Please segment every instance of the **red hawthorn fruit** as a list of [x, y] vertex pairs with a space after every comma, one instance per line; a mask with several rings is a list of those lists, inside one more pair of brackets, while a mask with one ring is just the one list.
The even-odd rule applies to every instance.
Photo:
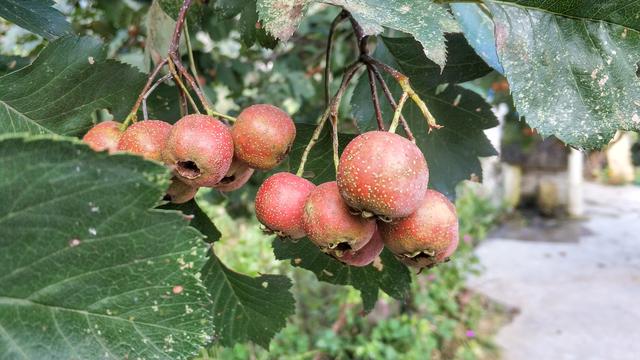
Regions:
[[161, 153], [164, 147], [167, 138], [171, 129], [172, 125], [166, 122], [157, 120], [146, 120], [135, 123], [127, 128], [119, 140], [117, 149], [120, 151], [125, 151], [139, 155], [151, 160], [162, 161], [162, 157]]
[[421, 151], [415, 144], [399, 135], [384, 131], [371, 131], [362, 134], [353, 139], [346, 147], [340, 158], [337, 177], [337, 182], [341, 194], [349, 206], [361, 212], [363, 216], [377, 215], [383, 218], [396, 218], [408, 216], [417, 209], [427, 189], [429, 173], [426, 161]]
[[305, 233], [302, 226], [302, 219], [304, 208], [304, 204], [315, 185], [307, 180], [290, 173], [285, 172], [281, 172], [273, 175], [264, 181], [258, 190], [255, 202], [256, 215], [258, 219], [265, 227], [279, 236], [297, 239], [304, 237]]
[[374, 219], [367, 219], [351, 214], [350, 209], [339, 194], [337, 185], [335, 181], [318, 185], [311, 193], [305, 203], [303, 219], [303, 228], [310, 240], [324, 252], [340, 257], [346, 251], [356, 251], [362, 249], [371, 239], [376, 229], [376, 225]]
[[172, 178], [170, 186], [167, 190], [165, 199], [177, 204], [185, 203], [194, 198], [199, 188], [190, 186], [181, 181], [174, 176]]
[[286, 112], [274, 106], [266, 104], [257, 104], [244, 109], [238, 116], [231, 130], [233, 135], [235, 156], [253, 168], [263, 170], [269, 170], [280, 164], [290, 151], [296, 135], [296, 129], [293, 121]]
[[224, 178], [213, 187], [219, 191], [228, 192], [236, 190], [242, 187], [250, 178], [254, 172], [254, 169], [248, 167], [248, 165], [234, 158], [232, 162], [231, 166]]
[[117, 149], [118, 142], [123, 133], [120, 127], [123, 124], [113, 121], [105, 121], [100, 123], [99, 123], [90, 129], [84, 136], [82, 140], [90, 146], [95, 151], [102, 151], [107, 150], [111, 153], [115, 152]]
[[435, 190], [428, 190], [416, 212], [405, 218], [396, 219], [389, 223], [379, 222], [379, 229], [381, 236], [386, 247], [397, 256], [399, 260], [408, 265], [420, 268], [431, 267], [445, 260], [455, 251], [458, 241], [458, 220], [455, 207], [445, 196]]
[[230, 132], [224, 124], [209, 115], [193, 114], [184, 117], [174, 124], [170, 132], [162, 153], [163, 161], [174, 170], [177, 177], [184, 183], [193, 187], [206, 186], [215, 186], [225, 175], [229, 169], [233, 158], [233, 140]]
[[366, 245], [359, 250], [355, 251], [348, 251], [343, 253], [341, 257], [335, 257], [340, 261], [351, 266], [362, 267], [371, 264], [380, 254], [384, 248], [384, 244], [378, 231], [375, 231], [371, 239], [367, 243]]

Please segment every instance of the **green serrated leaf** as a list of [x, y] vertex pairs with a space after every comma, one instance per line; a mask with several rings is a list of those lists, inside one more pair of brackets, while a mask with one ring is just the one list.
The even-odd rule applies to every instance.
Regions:
[[210, 341], [213, 330], [212, 316], [208, 310], [212, 301], [195, 273], [205, 262], [206, 247], [197, 231], [189, 227], [183, 216], [173, 211], [151, 210], [163, 195], [169, 175], [168, 170], [158, 164], [129, 155], [110, 155], [95, 152], [79, 142], [57, 137], [43, 136], [29, 138], [4, 136], [0, 142], [0, 295], [0, 358], [19, 359], [50, 359], [131, 358], [188, 359]]
[[295, 313], [295, 301], [290, 291], [292, 284], [288, 277], [281, 275], [261, 275], [255, 278], [232, 271], [228, 268], [214, 255], [209, 260], [202, 271], [203, 280], [213, 299], [213, 311], [215, 327], [214, 337], [224, 346], [231, 346], [236, 343], [251, 341], [263, 347], [268, 349], [271, 338], [286, 325], [286, 319]]
[[[376, 58], [400, 70], [411, 79], [411, 83], [443, 128], [428, 132], [427, 122], [414, 104], [408, 101], [403, 112], [429, 165], [430, 175], [429, 186], [443, 193], [450, 198], [455, 198], [455, 188], [460, 181], [476, 176], [481, 179], [482, 173], [478, 157], [497, 155], [483, 131], [498, 124], [490, 107], [480, 95], [458, 86], [450, 85], [440, 92], [430, 86], [435, 82], [421, 79], [423, 72], [422, 67], [412, 65], [415, 51], [404, 51], [391, 54], [383, 44], [379, 44], [374, 54]], [[371, 96], [367, 79], [363, 76], [358, 82], [351, 99], [352, 111], [362, 131], [376, 129], [375, 115], [371, 102]], [[379, 94], [384, 119], [389, 123], [394, 113], [383, 94]], [[401, 90], [393, 78], [385, 74], [385, 79], [396, 99], [400, 96]], [[402, 133], [401, 127], [398, 132]]]
[[158, 0], [155, 0], [150, 6], [145, 18], [146, 33], [144, 53], [145, 60], [144, 61], [145, 66], [157, 63], [161, 59], [167, 56], [176, 23], [174, 19], [169, 16], [162, 8]]
[[257, 0], [256, 5], [260, 20], [264, 23], [266, 30], [276, 38], [286, 42], [294, 33], [298, 27], [300, 22], [305, 14], [308, 7], [314, 0]]
[[[515, 105], [521, 115], [544, 136], [554, 135], [566, 143], [583, 148], [598, 148], [608, 143], [618, 129], [640, 131], [640, 82], [636, 73], [640, 57], [640, 32], [636, 30], [639, 20], [620, 6], [613, 13], [605, 14], [604, 10], [612, 10], [613, 5], [598, 5], [594, 4], [563, 13], [584, 18], [572, 18], [521, 7], [490, 3], [489, 7], [495, 22], [497, 49], [512, 91]], [[636, 29], [613, 24], [611, 17], [620, 18], [620, 23], [636, 25]], [[590, 21], [598, 16], [609, 21]], [[639, 5], [628, 4], [629, 10]], [[601, 3], [623, 3], [617, 1]]]
[[446, 34], [448, 52], [446, 61], [446, 65], [443, 69], [437, 64], [427, 58], [423, 52], [420, 44], [412, 38], [407, 37], [399, 38], [381, 37], [386, 47], [405, 72], [410, 72], [412, 85], [422, 89], [434, 88], [440, 84], [447, 83], [460, 83], [476, 79], [487, 74], [492, 70], [476, 53], [461, 33]]
[[[268, 349], [270, 340], [279, 331], [286, 325], [286, 319], [295, 312], [295, 301], [290, 291], [292, 283], [286, 276], [278, 275], [263, 275], [253, 278], [246, 275], [237, 273], [227, 267], [211, 252], [210, 257], [201, 272], [203, 280], [213, 299], [212, 310], [214, 321], [215, 330], [213, 334], [215, 339], [225, 346], [232, 346], [237, 343], [251, 341]], [[220, 233], [211, 220], [193, 199], [192, 200], [184, 204], [166, 204], [162, 208], [179, 210], [192, 218], [190, 225], [206, 236], [206, 241], [212, 243], [220, 239]]]
[[593, 20], [597, 20], [626, 27], [640, 31], [640, 2], [627, 0], [581, 0], [574, 2], [566, 1], [526, 0], [491, 0], [494, 2], [514, 5], [535, 10], [542, 10], [553, 14], [582, 19]]
[[2, 75], [18, 70], [23, 67], [28, 65], [30, 63], [30, 59], [26, 57], [0, 55], [0, 75]]
[[71, 31], [71, 26], [66, 20], [64, 15], [54, 8], [55, 2], [52, 0], [4, 0], [0, 2], [0, 17], [12, 22], [25, 29], [49, 39], [54, 39]]
[[179, 204], [167, 203], [160, 208], [164, 209], [177, 210], [190, 217], [191, 217], [190, 225], [200, 231], [205, 237], [205, 242], [212, 243], [219, 240], [221, 236], [220, 232], [202, 209], [198, 205], [194, 199], [193, 199], [185, 203]]
[[327, 0], [323, 1], [307, 0], [258, 0], [258, 12], [268, 31], [280, 40], [286, 41], [293, 35], [310, 4], [316, 2], [328, 3], [344, 8], [360, 23], [366, 35], [376, 35], [381, 33], [385, 27], [401, 31], [410, 34], [422, 44], [424, 54], [440, 66], [444, 68], [446, 57], [446, 50], [444, 33], [457, 30], [457, 26], [453, 18], [442, 5], [436, 4], [430, 0], [417, 1], [407, 0]]
[[[330, 124], [326, 123], [324, 128], [317, 142], [308, 157], [305, 167], [304, 177], [316, 184], [320, 184], [326, 182], [335, 180], [335, 168], [333, 160], [333, 151]], [[315, 125], [296, 123], [296, 138], [289, 156], [290, 163], [297, 166], [300, 162], [304, 151], [311, 138], [316, 127]], [[339, 148], [342, 149], [356, 136], [348, 134], [340, 134], [339, 139]]]
[[290, 260], [293, 266], [301, 267], [313, 272], [319, 280], [333, 284], [342, 285], [350, 285], [359, 290], [363, 301], [364, 311], [372, 310], [378, 297], [379, 288], [394, 298], [401, 300], [409, 290], [411, 279], [408, 268], [397, 260], [388, 250], [384, 250], [380, 257], [380, 263], [375, 265], [369, 265], [365, 267], [355, 267], [346, 265], [336, 260], [332, 257], [322, 252], [309, 240], [305, 238], [295, 242], [276, 238], [273, 243], [274, 253], [278, 260]]
[[[186, 17], [189, 24], [197, 28], [199, 27], [203, 18], [205, 8], [201, 1], [192, 1], [192, 4], [187, 13]], [[168, 15], [175, 20], [178, 16], [182, 5], [184, 1], [182, 0], [156, 0], [164, 12]]]
[[92, 126], [91, 114], [98, 109], [109, 108], [117, 119], [123, 118], [132, 106], [145, 81], [145, 76], [130, 66], [106, 58], [106, 50], [98, 40], [93, 38], [66, 36], [50, 43], [32, 64], [0, 78], [0, 133], [20, 132], [43, 133], [54, 133], [66, 135], [80, 135]]

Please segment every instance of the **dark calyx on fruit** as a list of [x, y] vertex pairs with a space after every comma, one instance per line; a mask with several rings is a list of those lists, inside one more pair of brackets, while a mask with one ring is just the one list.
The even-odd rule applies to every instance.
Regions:
[[458, 220], [455, 207], [445, 196], [434, 190], [428, 190], [416, 212], [405, 218], [395, 220], [389, 223], [378, 223], [380, 233], [385, 245], [399, 260], [408, 265], [420, 268], [430, 267], [446, 260], [456, 249], [458, 242]]
[[193, 187], [205, 186], [210, 187], [214, 186], [223, 178], [230, 168], [233, 157], [233, 140], [230, 132], [226, 125], [211, 116], [196, 114], [192, 114], [184, 117], [174, 124], [167, 138], [165, 146], [162, 152], [162, 159], [169, 167], [173, 169], [177, 177], [184, 183]]
[[305, 204], [303, 219], [303, 227], [309, 239], [324, 252], [340, 257], [344, 253], [350, 251], [356, 251], [364, 247], [372, 237], [376, 227], [375, 220], [352, 215], [347, 205], [339, 194], [337, 185], [335, 181], [325, 183], [318, 186], [311, 192]]

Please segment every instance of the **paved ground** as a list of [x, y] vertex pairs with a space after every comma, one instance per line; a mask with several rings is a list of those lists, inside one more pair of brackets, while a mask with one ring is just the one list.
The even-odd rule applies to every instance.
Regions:
[[[563, 231], [550, 231], [550, 241], [534, 241], [521, 239], [511, 230], [511, 237], [491, 239], [479, 247], [477, 252], [486, 271], [478, 278], [471, 280], [470, 287], [501, 303], [519, 310], [513, 321], [500, 330], [496, 339], [505, 360], [561, 360], [565, 359], [588, 360], [640, 360], [640, 187], [608, 187], [587, 183], [587, 220], [581, 223], [581, 231], [568, 231], [566, 238], [562, 238]], [[576, 223], [568, 225], [575, 228]], [[530, 230], [522, 233], [530, 234]]]

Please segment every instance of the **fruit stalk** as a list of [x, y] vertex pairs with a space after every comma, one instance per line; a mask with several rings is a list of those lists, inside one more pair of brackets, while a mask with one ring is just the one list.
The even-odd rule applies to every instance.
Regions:
[[[380, 82], [383, 92], [389, 103], [394, 110], [395, 111], [397, 104], [386, 82], [380, 73], [378, 69], [373, 66], [368, 64], [367, 67], [372, 71], [378, 82]], [[408, 139], [415, 143], [415, 138], [405, 118], [400, 113], [399, 119], [404, 129]]]
[[327, 42], [326, 53], [325, 58], [324, 81], [325, 106], [329, 106], [330, 96], [331, 69], [331, 62], [333, 43], [334, 39], [335, 31], [338, 25], [345, 19], [350, 15], [344, 9], [332, 22], [330, 27]]
[[166, 58], [160, 61], [153, 70], [149, 76], [146, 83], [136, 101], [132, 109], [128, 115], [123, 122], [122, 126], [122, 130], [126, 129], [130, 122], [137, 122], [137, 112], [143, 100], [144, 96], [152, 85], [154, 80], [159, 73], [163, 66], [167, 63], [168, 59]]
[[367, 67], [368, 77], [372, 99], [376, 116], [377, 125], [379, 130], [384, 131], [385, 127], [383, 119], [380, 105], [378, 95], [376, 83], [375, 76], [371, 67]]
[[173, 59], [169, 58], [168, 65], [173, 78], [178, 85], [181, 92], [188, 100], [194, 111], [199, 114], [200, 112], [194, 100], [186, 87], [182, 81], [176, 69], [175, 62], [174, 64]]
[[371, 56], [365, 54], [360, 56], [363, 62], [380, 68], [391, 75], [412, 100], [419, 108], [426, 119], [429, 127], [429, 132], [434, 129], [438, 129], [443, 126], [438, 125], [436, 119], [430, 112], [424, 102], [411, 86], [408, 77], [392, 67], [379, 61]]
[[402, 112], [402, 110], [406, 101], [408, 97], [408, 96], [407, 92], [403, 92], [396, 108], [394, 112], [394, 114], [389, 130], [389, 132], [395, 133], [397, 127], [399, 123], [399, 118]]
[[[357, 71], [362, 65], [361, 61], [356, 61], [349, 66], [344, 72], [341, 84], [338, 90], [323, 113], [318, 121], [318, 124], [313, 134], [302, 155], [300, 164], [298, 169], [296, 175], [301, 177], [304, 172], [304, 168], [310, 152], [317, 142], [324, 126], [329, 116], [335, 115], [337, 118], [337, 112], [340, 101], [346, 89]], [[337, 130], [334, 136], [334, 152], [337, 146]]]
[[142, 104], [143, 118], [144, 120], [148, 120], [148, 114], [146, 101], [149, 95], [163, 82], [167, 80], [173, 76], [171, 74], [167, 74], [159, 79], [153, 84], [146, 93], [143, 93]]

